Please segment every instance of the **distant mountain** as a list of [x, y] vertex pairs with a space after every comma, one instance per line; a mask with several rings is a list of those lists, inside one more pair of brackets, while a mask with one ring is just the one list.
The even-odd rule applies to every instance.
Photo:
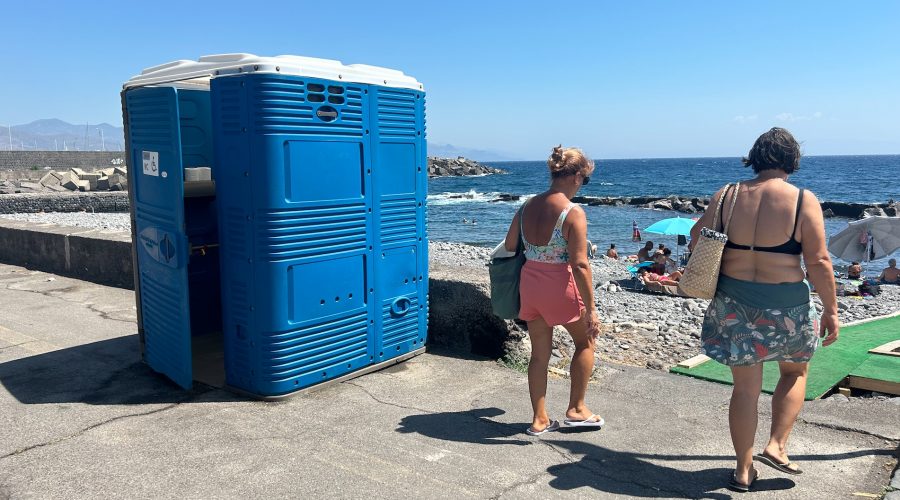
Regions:
[[122, 127], [111, 125], [107, 123], [95, 124], [73, 124], [57, 119], [42, 119], [26, 124], [8, 126], [0, 126], [0, 150], [59, 150], [98, 151], [102, 150], [111, 151], [124, 151], [124, 131]]
[[[0, 125], [0, 150], [43, 150], [47, 151], [60, 150], [97, 151], [104, 149], [108, 151], [124, 151], [124, 127], [111, 125], [107, 123], [95, 124], [74, 124], [58, 119], [52, 118], [37, 120], [27, 124], [15, 125], [11, 126], [11, 149], [10, 145], [10, 129], [4, 125]], [[428, 156], [452, 158], [460, 156], [479, 161], [500, 161], [517, 159], [503, 152], [492, 150], [485, 150], [428, 142]]]
[[460, 147], [448, 144], [439, 144], [428, 142], [427, 146], [428, 156], [432, 156], [450, 158], [461, 156], [471, 159], [481, 161], [500, 161], [513, 160], [514, 158], [504, 153], [491, 150], [482, 150], [470, 148]]

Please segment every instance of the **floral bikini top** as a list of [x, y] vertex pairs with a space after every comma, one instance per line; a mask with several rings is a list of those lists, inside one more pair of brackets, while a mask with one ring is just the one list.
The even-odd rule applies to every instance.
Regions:
[[525, 206], [523, 206], [520, 216], [520, 233], [524, 246], [526, 259], [539, 262], [550, 263], [566, 263], [570, 260], [567, 248], [567, 241], [563, 235], [562, 230], [564, 222], [568, 213], [576, 204], [570, 203], [561, 213], [555, 225], [550, 239], [547, 245], [540, 246], [529, 243], [525, 237], [523, 223]]

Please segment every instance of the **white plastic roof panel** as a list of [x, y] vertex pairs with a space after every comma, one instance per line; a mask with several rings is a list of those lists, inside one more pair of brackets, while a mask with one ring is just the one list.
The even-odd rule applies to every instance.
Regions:
[[174, 61], [144, 69], [140, 74], [133, 77], [123, 85], [125, 89], [144, 86], [175, 83], [208, 85], [210, 79], [218, 76], [242, 73], [273, 73], [317, 78], [418, 90], [423, 90], [423, 85], [415, 79], [399, 71], [381, 67], [359, 64], [344, 65], [341, 61], [290, 55], [283, 55], [272, 57], [263, 57], [242, 53], [203, 56], [196, 61], [182, 60]]

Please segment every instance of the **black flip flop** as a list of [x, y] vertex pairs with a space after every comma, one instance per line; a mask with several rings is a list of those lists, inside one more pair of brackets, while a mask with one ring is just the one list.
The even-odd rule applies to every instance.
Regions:
[[799, 475], [803, 472], [800, 468], [793, 469], [789, 467], [794, 464], [792, 462], [782, 463], [778, 461], [773, 457], [764, 452], [753, 456], [754, 460], [769, 466], [781, 472], [792, 475]]
[[759, 475], [759, 472], [755, 468], [751, 468], [751, 471], [754, 473], [749, 483], [747, 484], [739, 482], [736, 478], [736, 475], [733, 473], [729, 482], [728, 488], [734, 491], [743, 493], [748, 492]]

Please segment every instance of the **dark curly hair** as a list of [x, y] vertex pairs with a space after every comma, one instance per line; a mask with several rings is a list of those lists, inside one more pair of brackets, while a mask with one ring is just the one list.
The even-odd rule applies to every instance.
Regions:
[[773, 169], [781, 170], [790, 175], [798, 170], [801, 156], [800, 145], [788, 130], [778, 127], [773, 128], [759, 136], [747, 156], [741, 159], [744, 165], [752, 168], [757, 175], [761, 171]]

